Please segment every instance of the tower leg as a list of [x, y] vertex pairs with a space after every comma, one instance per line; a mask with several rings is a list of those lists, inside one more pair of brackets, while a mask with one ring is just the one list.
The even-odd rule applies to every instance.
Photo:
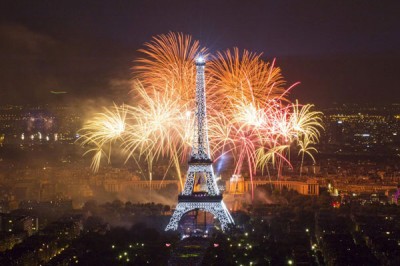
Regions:
[[170, 221], [165, 230], [177, 230], [180, 221], [183, 215], [190, 211], [198, 209], [213, 214], [219, 221], [221, 225], [221, 230], [225, 231], [230, 227], [228, 226], [234, 224], [233, 218], [231, 216], [224, 203], [222, 202], [180, 202], [177, 206], [170, 220]]

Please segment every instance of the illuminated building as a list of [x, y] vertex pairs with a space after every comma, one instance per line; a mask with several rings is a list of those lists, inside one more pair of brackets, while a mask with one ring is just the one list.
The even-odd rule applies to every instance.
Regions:
[[178, 197], [178, 203], [169, 223], [165, 230], [177, 230], [179, 222], [184, 215], [191, 211], [202, 210], [213, 214], [220, 222], [222, 230], [226, 230], [230, 224], [234, 223], [232, 218], [222, 199], [222, 195], [217, 185], [213, 169], [209, 145], [206, 112], [205, 83], [204, 69], [205, 67], [205, 59], [199, 56], [196, 60], [196, 69], [197, 73], [196, 80], [196, 105], [194, 137], [189, 163], [189, 167], [183, 191]]
[[[278, 180], [253, 180], [253, 186], [255, 187], [265, 185], [271, 185], [276, 189], [280, 191], [285, 188], [289, 190], [294, 190], [303, 195], [315, 196], [319, 196], [319, 185], [316, 179], [309, 179], [306, 181]], [[229, 188], [227, 192], [230, 194], [241, 195], [250, 191], [252, 186], [250, 181], [246, 181], [241, 177], [237, 177], [233, 176], [226, 184], [226, 187]]]
[[0, 214], [0, 231], [10, 233], [19, 233], [23, 232], [27, 234], [27, 236], [31, 236], [33, 233], [38, 231], [38, 219], [23, 215]]

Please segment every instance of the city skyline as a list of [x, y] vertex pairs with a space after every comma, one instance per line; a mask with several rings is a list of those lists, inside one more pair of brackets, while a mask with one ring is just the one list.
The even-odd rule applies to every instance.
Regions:
[[400, 265], [400, 79], [398, 63], [400, 59], [400, 26], [398, 1], [321, 1], [315, 0], [293, 1], [226, 1], [141, 0], [51, 1], [6, 1], [0, 7], [0, 181], [0, 265], [247, 265]]

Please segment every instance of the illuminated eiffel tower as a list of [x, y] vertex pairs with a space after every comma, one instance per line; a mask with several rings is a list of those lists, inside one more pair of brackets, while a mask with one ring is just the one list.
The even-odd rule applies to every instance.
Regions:
[[[218, 189], [213, 169], [209, 145], [206, 112], [205, 79], [204, 68], [205, 70], [205, 61], [203, 57], [199, 56], [196, 60], [196, 107], [194, 129], [194, 137], [190, 159], [188, 163], [189, 167], [186, 180], [183, 191], [178, 197], [178, 203], [169, 223], [165, 230], [177, 230], [179, 222], [185, 213], [195, 210], [200, 210], [211, 213], [219, 220], [222, 230], [228, 229], [229, 225], [235, 224], [222, 199], [222, 195]], [[194, 191], [195, 185], [201, 183], [199, 191]]]

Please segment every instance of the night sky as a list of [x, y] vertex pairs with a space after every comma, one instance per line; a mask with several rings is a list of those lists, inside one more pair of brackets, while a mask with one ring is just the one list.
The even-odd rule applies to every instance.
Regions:
[[301, 82], [292, 92], [292, 99], [298, 98], [303, 103], [311, 102], [320, 105], [328, 105], [334, 102], [400, 102], [400, 1], [323, 1], [319, 0], [311, 1], [159, 1], [152, 0], [142, 1], [61, 1], [27, 1], [2, 1], [0, 6], [0, 103], [36, 103], [50, 101], [59, 96], [49, 94], [51, 90], [68, 92], [68, 99], [104, 98], [117, 101], [126, 97], [133, 61], [138, 54], [136, 50], [153, 35], [175, 31], [191, 34], [213, 52], [236, 46], [263, 53], [267, 59], [277, 58], [277, 65], [281, 67], [288, 83]]

